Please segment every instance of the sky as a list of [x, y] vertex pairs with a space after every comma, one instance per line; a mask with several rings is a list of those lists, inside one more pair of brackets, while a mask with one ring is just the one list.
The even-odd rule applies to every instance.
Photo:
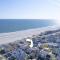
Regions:
[[60, 0], [0, 0], [0, 19], [55, 19], [57, 21], [58, 20], [59, 22], [60, 16]]

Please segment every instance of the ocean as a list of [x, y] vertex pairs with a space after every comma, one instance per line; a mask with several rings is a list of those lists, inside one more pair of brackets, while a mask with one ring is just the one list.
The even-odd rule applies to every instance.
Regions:
[[54, 25], [55, 24], [51, 21], [53, 20], [40, 19], [0, 19], [0, 33], [2, 33], [12, 32], [24, 30], [35, 28], [38, 28], [50, 26]]

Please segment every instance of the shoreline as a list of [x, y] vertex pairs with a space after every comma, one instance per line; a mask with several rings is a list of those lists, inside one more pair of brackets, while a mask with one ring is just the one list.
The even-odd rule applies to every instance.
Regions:
[[39, 28], [30, 29], [19, 31], [7, 33], [0, 33], [0, 45], [3, 44], [9, 43], [12, 42], [23, 39], [23, 38], [32, 37], [34, 35], [40, 34], [42, 32], [50, 30], [56, 30], [57, 28], [57, 26], [49, 26], [45, 27]]

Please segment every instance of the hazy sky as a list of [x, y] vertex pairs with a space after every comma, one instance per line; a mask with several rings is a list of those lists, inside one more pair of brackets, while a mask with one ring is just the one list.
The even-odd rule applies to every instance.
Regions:
[[20, 19], [18, 18], [25, 19], [33, 19], [31, 18], [38, 19], [36, 18], [41, 19], [60, 19], [60, 0], [0, 0], [0, 19], [1, 19], [5, 18], [3, 19], [8, 18], [6, 19], [10, 18], [9, 19], [15, 18], [13, 19], [17, 18]]

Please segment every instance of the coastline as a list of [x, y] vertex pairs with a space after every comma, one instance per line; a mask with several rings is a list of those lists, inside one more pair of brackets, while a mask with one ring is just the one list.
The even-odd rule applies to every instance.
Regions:
[[37, 28], [25, 30], [13, 32], [7, 33], [0, 33], [0, 45], [3, 44], [9, 43], [12, 42], [23, 39], [23, 38], [32, 37], [34, 35], [40, 34], [42, 32], [50, 30], [56, 30], [57, 28], [57, 26], [49, 26], [47, 27]]

